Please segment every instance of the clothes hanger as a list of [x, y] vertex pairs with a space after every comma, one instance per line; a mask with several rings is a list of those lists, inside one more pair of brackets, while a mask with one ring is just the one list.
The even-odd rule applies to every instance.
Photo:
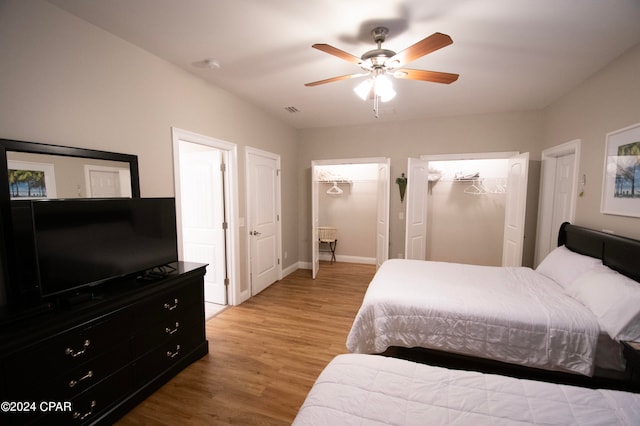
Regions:
[[338, 187], [336, 182], [333, 182], [333, 186], [325, 192], [328, 194], [335, 195], [339, 195], [343, 193], [343, 191], [342, 189]]

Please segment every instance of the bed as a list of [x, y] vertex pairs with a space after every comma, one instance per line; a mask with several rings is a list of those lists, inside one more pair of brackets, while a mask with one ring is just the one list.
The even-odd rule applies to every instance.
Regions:
[[417, 425], [434, 424], [479, 425], [483, 424], [502, 425], [526, 424], [565, 425], [635, 425], [640, 424], [640, 394], [613, 390], [593, 389], [520, 379], [470, 371], [446, 369], [378, 355], [344, 354], [334, 358], [320, 374], [294, 419], [293, 426], [352, 425]]
[[565, 223], [560, 229], [557, 248], [534, 270], [526, 267], [497, 267], [396, 259], [389, 260], [380, 267], [369, 286], [347, 339], [347, 347], [350, 352], [369, 354], [382, 353], [391, 348], [421, 348], [539, 369], [591, 376], [597, 371], [622, 371], [624, 367], [620, 340], [640, 340], [640, 264], [640, 241], [633, 240]]

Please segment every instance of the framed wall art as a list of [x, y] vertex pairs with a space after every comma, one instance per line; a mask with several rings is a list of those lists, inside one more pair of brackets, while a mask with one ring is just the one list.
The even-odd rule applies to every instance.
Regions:
[[9, 190], [11, 200], [28, 199], [56, 198], [56, 189], [54, 169], [53, 164], [8, 160]]
[[635, 217], [640, 217], [640, 123], [607, 134], [606, 139], [605, 157], [601, 209], [601, 213]]

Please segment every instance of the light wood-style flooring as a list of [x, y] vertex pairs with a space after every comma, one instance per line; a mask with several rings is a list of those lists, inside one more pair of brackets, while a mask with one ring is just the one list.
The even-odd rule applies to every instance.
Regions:
[[340, 263], [322, 263], [318, 278], [313, 281], [309, 270], [298, 270], [241, 305], [227, 309], [207, 322], [206, 331], [210, 353], [187, 368], [120, 420], [119, 425], [290, 425], [319, 373], [335, 355], [347, 352], [345, 344], [348, 333], [368, 285], [375, 272], [375, 265]]

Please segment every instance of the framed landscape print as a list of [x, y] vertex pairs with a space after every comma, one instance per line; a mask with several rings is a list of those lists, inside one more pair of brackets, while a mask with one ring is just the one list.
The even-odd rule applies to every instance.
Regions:
[[9, 189], [11, 200], [28, 199], [56, 198], [56, 190], [54, 168], [53, 164], [9, 160], [8, 165]]
[[640, 123], [632, 126], [607, 134], [606, 142], [604, 172], [601, 206], [601, 213], [636, 217], [640, 217]]

